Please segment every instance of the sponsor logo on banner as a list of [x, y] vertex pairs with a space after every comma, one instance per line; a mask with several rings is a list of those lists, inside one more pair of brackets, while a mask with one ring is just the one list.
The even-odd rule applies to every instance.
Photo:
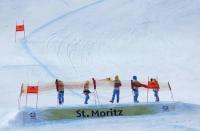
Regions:
[[117, 109], [111, 109], [113, 108], [106, 110], [99, 110], [97, 109], [85, 112], [87, 111], [83, 110], [76, 110], [76, 117], [79, 118], [86, 118], [97, 117], [101, 117], [116, 116], [123, 116], [123, 110]]

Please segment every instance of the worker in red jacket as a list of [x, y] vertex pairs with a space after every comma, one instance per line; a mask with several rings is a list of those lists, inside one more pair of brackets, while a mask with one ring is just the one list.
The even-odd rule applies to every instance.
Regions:
[[63, 81], [56, 79], [55, 83], [57, 92], [58, 92], [58, 99], [59, 105], [62, 105], [64, 102], [64, 85]]
[[160, 100], [158, 94], [160, 88], [159, 84], [157, 80], [153, 78], [152, 77], [148, 83], [148, 88], [149, 88], [153, 89], [154, 95], [156, 99], [155, 102], [159, 102]]

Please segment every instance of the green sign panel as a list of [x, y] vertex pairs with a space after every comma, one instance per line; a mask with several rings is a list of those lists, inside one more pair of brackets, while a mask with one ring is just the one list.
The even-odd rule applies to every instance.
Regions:
[[66, 109], [51, 109], [45, 110], [44, 115], [47, 120], [54, 120], [71, 119], [78, 119], [83, 118], [81, 119], [91, 118], [95, 118], [119, 116], [130, 116], [139, 115], [152, 114], [157, 112], [150, 106], [127, 106], [125, 107], [121, 107], [103, 108], [97, 108], [99, 107], [93, 108], [88, 108], [70, 109], [64, 108]]

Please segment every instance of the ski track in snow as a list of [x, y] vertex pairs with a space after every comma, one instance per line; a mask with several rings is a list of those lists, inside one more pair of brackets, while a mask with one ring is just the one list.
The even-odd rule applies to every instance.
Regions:
[[[63, 15], [58, 17], [47, 23], [46, 24], [39, 27], [33, 31], [28, 35], [27, 36], [25, 40], [21, 40], [21, 43], [27, 54], [43, 68], [51, 77], [55, 79], [58, 78], [49, 68], [48, 66], [41, 62], [42, 61], [38, 59], [32, 52], [27, 43], [27, 39], [28, 39], [34, 34], [38, 32], [48, 26], [64, 18], [69, 16], [70, 15], [74, 15], [72, 14], [78, 13], [78, 12], [90, 7], [98, 4], [103, 2], [105, 0], [101, 0], [96, 2], [95, 2], [91, 4], [84, 6], [80, 8], [67, 13]], [[71, 63], [74, 68], [74, 64], [73, 66], [72, 61]], [[71, 61], [71, 59], [69, 60]]]
[[[79, 12], [87, 8], [94, 6], [103, 2], [104, 2], [104, 0], [100, 0], [100, 1], [95, 2], [87, 5], [75, 10], [69, 12], [54, 19], [46, 23], [46, 24], [39, 27], [33, 31], [28, 35], [27, 36], [25, 39], [21, 40], [21, 44], [26, 52], [34, 61], [38, 63], [41, 68], [49, 74], [49, 76], [50, 76], [55, 79], [59, 77], [57, 76], [52, 72], [53, 71], [49, 69], [48, 65], [46, 65], [38, 58], [33, 54], [29, 46], [28, 45], [27, 39], [31, 38], [31, 36], [44, 29], [50, 25], [58, 21], [63, 19], [64, 18]], [[78, 72], [73, 63], [70, 56], [70, 51], [68, 50], [67, 52], [69, 53], [68, 56], [68, 57], [73, 68], [77, 73], [78, 75]], [[83, 95], [80, 94], [73, 91], [71, 91], [73, 94], [78, 96], [82, 98], [83, 98]], [[55, 33], [54, 32], [52, 37], [54, 38], [58, 32]], [[62, 42], [61, 42], [59, 46], [59, 48], [61, 48]], [[59, 50], [57, 54], [57, 55], [59, 54]], [[62, 39], [64, 40], [67, 38]], [[49, 39], [48, 41], [50, 41]]]
[[54, 75], [56, 74], [53, 74], [51, 70], [49, 70], [48, 66], [44, 64], [32, 53], [30, 48], [29, 47], [26, 42], [26, 41], [25, 39], [22, 43], [22, 45], [28, 55], [31, 56], [32, 59], [37, 62], [40, 66], [41, 67], [53, 78], [55, 79], [58, 78]]
[[27, 38], [31, 37], [31, 35], [32, 35], [47, 27], [52, 24], [58, 21], [63, 19], [64, 18], [79, 12], [90, 7], [94, 6], [103, 2], [104, 2], [104, 0], [100, 0], [96, 2], [95, 2], [79, 8], [80, 9], [76, 9], [65, 14], [58, 17], [54, 19], [39, 27], [33, 31], [28, 35], [27, 34]]

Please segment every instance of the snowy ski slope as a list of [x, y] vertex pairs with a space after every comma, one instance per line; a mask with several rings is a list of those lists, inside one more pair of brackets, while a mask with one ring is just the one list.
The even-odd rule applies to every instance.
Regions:
[[[102, 129], [107, 130], [131, 130], [134, 128], [138, 130], [158, 130], [162, 129], [171, 130], [200, 130], [199, 119], [199, 110], [192, 110], [194, 106], [190, 106], [187, 111], [182, 111], [169, 114], [160, 114], [154, 116], [119, 118], [117, 123], [113, 118], [108, 118], [73, 122], [73, 121], [68, 122], [64, 121], [51, 123], [37, 124], [37, 126], [25, 126], [13, 127], [9, 125], [8, 120], [12, 119], [17, 111], [17, 99], [21, 83], [43, 83], [53, 81], [57, 78], [67, 81], [76, 81], [90, 79], [91, 77], [102, 78], [119, 74], [121, 79], [130, 79], [134, 73], [138, 75], [139, 79], [145, 81], [148, 76], [153, 76], [158, 77], [160, 81], [171, 81], [176, 100], [178, 101], [196, 104], [200, 104], [199, 88], [200, 61], [199, 56], [200, 44], [199, 34], [200, 22], [200, 0], [92, 0], [44, 0], [40, 1], [32, 0], [0, 0], [0, 49], [0, 76], [1, 80], [0, 87], [0, 118], [1, 116], [0, 130], [53, 130], [57, 129], [76, 130], [82, 129], [85, 130], [98, 130]], [[16, 19], [20, 23], [24, 19], [26, 27], [26, 39], [22, 39], [24, 35], [17, 33], [17, 42], [14, 44], [14, 32]], [[73, 98], [73, 100], [64, 104], [81, 104], [83, 97], [80, 92], [66, 92], [67, 99]], [[44, 101], [40, 103], [40, 106], [51, 103], [55, 100], [56, 93], [51, 93], [47, 95], [43, 95]]]

